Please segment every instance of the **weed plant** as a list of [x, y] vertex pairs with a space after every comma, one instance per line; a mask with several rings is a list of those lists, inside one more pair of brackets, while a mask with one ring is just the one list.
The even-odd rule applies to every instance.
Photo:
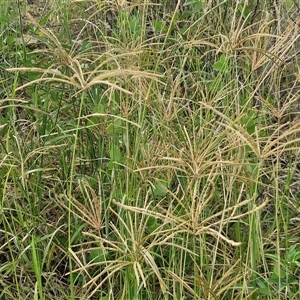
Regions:
[[299, 115], [299, 4], [295, 1], [119, 1], [84, 0], [14, 1], [0, 0], [0, 263], [0, 299], [93, 299], [104, 300], [187, 299], [219, 300], [242, 299], [300, 299], [299, 176], [300, 122]]

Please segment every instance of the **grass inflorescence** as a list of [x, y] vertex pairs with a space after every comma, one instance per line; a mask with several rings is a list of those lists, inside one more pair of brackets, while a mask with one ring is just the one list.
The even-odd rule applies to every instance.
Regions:
[[72, 1], [2, 1], [0, 16], [0, 237], [0, 299], [150, 299], [205, 299], [218, 300], [241, 299], [299, 299], [300, 262], [299, 215], [299, 144], [300, 140], [299, 95], [299, 6], [296, 1], [196, 1]]

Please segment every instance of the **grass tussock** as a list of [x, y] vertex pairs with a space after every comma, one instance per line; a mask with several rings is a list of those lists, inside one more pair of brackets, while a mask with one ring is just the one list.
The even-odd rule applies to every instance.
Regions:
[[180, 1], [171, 4], [167, 1], [49, 1], [45, 4], [39, 1], [14, 2], [2, 0], [0, 18], [0, 212], [0, 299], [206, 299], [217, 300], [242, 299], [299, 299], [299, 293], [299, 144], [300, 140], [299, 97], [299, 7], [296, 1], [258, 1], [249, 4], [236, 1]]

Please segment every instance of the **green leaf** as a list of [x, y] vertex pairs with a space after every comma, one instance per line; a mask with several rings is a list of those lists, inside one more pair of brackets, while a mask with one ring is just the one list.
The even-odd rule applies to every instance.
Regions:
[[294, 261], [294, 264], [298, 267], [300, 267], [300, 262], [296, 261]]
[[71, 282], [71, 280], [75, 283], [80, 283], [84, 282], [84, 277], [82, 273], [78, 272], [75, 272], [71, 273], [68, 277], [68, 281]]
[[300, 258], [300, 252], [296, 250], [296, 246], [298, 245], [294, 245], [291, 247], [290, 248], [287, 253], [287, 260], [292, 263], [296, 263]]
[[93, 112], [95, 115], [90, 118], [87, 123], [88, 126], [93, 126], [101, 124], [102, 120], [103, 122], [103, 117], [96, 114], [106, 113], [105, 112], [105, 108], [103, 104], [93, 105]]
[[154, 31], [158, 33], [166, 33], [168, 29], [166, 25], [163, 22], [155, 20], [153, 22]]
[[101, 117], [97, 116], [94, 116], [92, 117], [88, 120], [87, 125], [93, 127], [91, 126], [99, 125], [101, 122]]
[[185, 6], [192, 5], [201, 4], [202, 6], [202, 1], [198, 0], [189, 0], [191, 1], [187, 1], [182, 5]]
[[57, 242], [60, 247], [67, 248], [68, 246], [68, 237], [66, 236], [58, 236], [57, 238]]
[[252, 9], [249, 5], [246, 5], [245, 7], [244, 3], [240, 3], [238, 6], [238, 10], [240, 14], [242, 14], [245, 19], [250, 15], [250, 12], [251, 14], [253, 10]]
[[125, 158], [123, 157], [119, 147], [115, 145], [113, 145], [110, 150], [109, 153], [110, 153], [110, 157], [111, 161], [109, 163], [109, 168], [114, 168], [116, 163], [121, 163], [121, 164], [125, 162]]
[[272, 296], [273, 294], [269, 287], [269, 286], [268, 282], [262, 279], [256, 279], [258, 280], [254, 280], [256, 281], [256, 285], [259, 287], [257, 291], [258, 291], [258, 293], [269, 296]]
[[168, 192], [168, 182], [163, 180], [157, 180], [153, 185], [152, 191], [155, 197], [156, 196], [163, 197], [164, 195], [165, 197]]
[[213, 68], [218, 71], [227, 71], [227, 62], [225, 54], [222, 54], [217, 62], [214, 63]]
[[115, 119], [108, 125], [107, 129], [107, 133], [110, 135], [119, 135], [123, 133], [124, 131], [123, 121], [120, 119]]
[[43, 16], [39, 22], [40, 25], [42, 26], [46, 24], [50, 17], [53, 12], [54, 11], [51, 11], [48, 13], [44, 16]]
[[3, 14], [0, 14], [0, 22], [3, 23], [8, 23], [9, 21], [9, 17]]
[[298, 283], [298, 281], [294, 278], [290, 279], [287, 281], [288, 286], [289, 285], [297, 285]]
[[148, 218], [146, 223], [148, 232], [151, 233], [156, 230], [158, 226], [156, 218], [152, 217], [150, 217]]
[[279, 263], [277, 261], [274, 266], [273, 273], [277, 276], [275, 277], [281, 278], [285, 278], [286, 276], [285, 270], [284, 272], [280, 267]]
[[262, 118], [258, 117], [257, 117], [255, 112], [250, 112], [249, 114], [244, 116], [241, 121], [241, 122], [244, 127], [246, 127], [247, 131], [249, 134], [253, 134], [254, 133], [258, 123], [259, 125], [262, 121]]
[[203, 8], [202, 3], [200, 3], [196, 4], [193, 8], [193, 13], [201, 12]]
[[93, 110], [94, 113], [105, 113], [105, 106], [103, 104], [99, 103], [100, 104], [94, 105]]
[[129, 26], [131, 33], [135, 33], [138, 29], [139, 28], [138, 26], [138, 22], [137, 18], [138, 17], [132, 16], [129, 21]]
[[104, 249], [100, 248], [96, 248], [98, 249], [92, 249], [90, 252], [88, 258], [90, 263], [91, 262], [96, 263], [100, 263], [108, 259], [109, 253], [109, 252]]
[[275, 261], [279, 260], [278, 259], [278, 256], [274, 254], [266, 253], [265, 256], [266, 257], [270, 258]]
[[98, 184], [98, 180], [96, 178], [86, 175], [78, 175], [77, 178], [80, 181], [85, 181], [92, 187], [96, 186]]
[[83, 51], [86, 50], [91, 49], [92, 45], [92, 43], [88, 41], [82, 41], [80, 45], [79, 51]]
[[274, 295], [273, 294], [269, 288], [259, 288], [258, 291], [259, 294], [262, 294], [270, 297]]

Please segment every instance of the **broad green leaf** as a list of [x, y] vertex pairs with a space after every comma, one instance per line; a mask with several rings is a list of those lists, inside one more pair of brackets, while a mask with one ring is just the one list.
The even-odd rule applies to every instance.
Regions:
[[99, 125], [101, 122], [101, 117], [97, 116], [94, 116], [90, 118], [87, 123], [87, 126], [92, 126]]
[[276, 262], [274, 266], [273, 273], [279, 278], [285, 278], [286, 276], [285, 270], [284, 272], [280, 267], [279, 263]]
[[215, 70], [220, 71], [227, 71], [227, 63], [225, 54], [222, 54], [217, 62], [215, 62], [213, 66]]
[[115, 119], [108, 125], [107, 129], [107, 133], [110, 135], [118, 135], [123, 133], [124, 132], [123, 121], [120, 119]]
[[122, 155], [120, 150], [118, 146], [115, 145], [111, 147], [110, 152], [110, 158], [112, 161], [121, 163], [124, 162], [124, 157]]
[[109, 253], [104, 249], [99, 248], [95, 249], [92, 249], [89, 254], [89, 261], [95, 263], [100, 263], [106, 260], [107, 260]]
[[274, 295], [273, 294], [269, 288], [259, 288], [258, 291], [259, 294], [262, 294], [270, 297]]
[[162, 197], [166, 195], [168, 192], [168, 183], [165, 181], [161, 180], [157, 180], [153, 185], [153, 191], [152, 189], [154, 196], [158, 196]]
[[0, 14], [0, 22], [3, 23], [8, 23], [9, 21], [9, 17], [3, 14]]
[[151, 233], [156, 230], [158, 226], [156, 218], [152, 217], [150, 217], [147, 219], [147, 223], [146, 221], [148, 231]]
[[154, 31], [157, 32], [163, 32], [163, 33], [167, 32], [168, 28], [167, 27], [164, 23], [160, 21], [154, 20], [153, 23]]

